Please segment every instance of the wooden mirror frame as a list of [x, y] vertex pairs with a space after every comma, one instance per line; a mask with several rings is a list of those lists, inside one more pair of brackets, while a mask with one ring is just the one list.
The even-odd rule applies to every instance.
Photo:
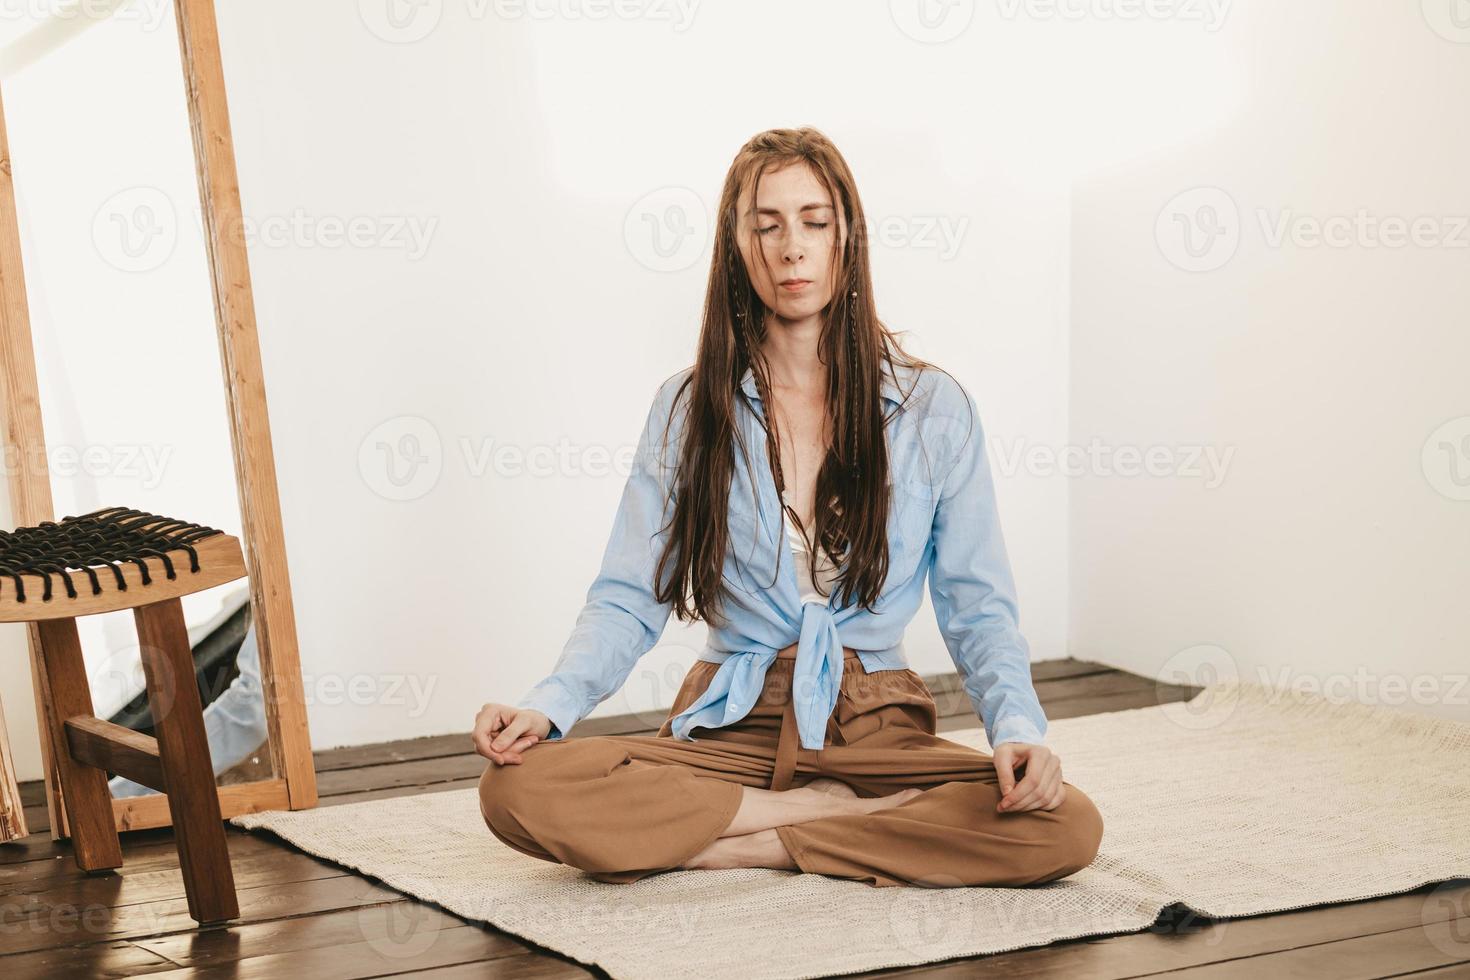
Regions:
[[[174, 0], [220, 347], [254, 623], [259, 647], [273, 778], [217, 787], [223, 817], [268, 809], [303, 809], [317, 804], [316, 775], [311, 751], [293, 605], [289, 579], [237, 177], [213, 0]], [[20, 460], [38, 460], [38, 466], [22, 465], [8, 475], [14, 526], [28, 526], [55, 519], [46, 455], [4, 113], [0, 100], [0, 385], [5, 441]], [[69, 836], [56, 759], [68, 746], [54, 744], [43, 691], [38, 631], [30, 626], [29, 641], [52, 839]], [[171, 825], [167, 796], [159, 794], [113, 799], [113, 814], [119, 831]], [[26, 835], [3, 725], [0, 720], [0, 840]]]

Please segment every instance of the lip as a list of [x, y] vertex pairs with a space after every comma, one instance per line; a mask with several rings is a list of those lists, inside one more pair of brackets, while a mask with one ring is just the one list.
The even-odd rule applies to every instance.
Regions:
[[787, 291], [796, 292], [801, 290], [812, 284], [810, 280], [797, 279], [783, 280], [779, 285]]

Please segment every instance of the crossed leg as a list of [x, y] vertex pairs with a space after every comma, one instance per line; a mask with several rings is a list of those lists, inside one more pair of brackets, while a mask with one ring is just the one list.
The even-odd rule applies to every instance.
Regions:
[[[1025, 885], [1066, 876], [1091, 863], [1101, 840], [1102, 820], [1090, 798], [1068, 782], [1066, 801], [1056, 809], [997, 814], [998, 780], [989, 755], [918, 730], [888, 728], [859, 743], [799, 752], [793, 790], [768, 791], [772, 763], [769, 745], [705, 738], [691, 743], [658, 736], [599, 736], [544, 743], [528, 748], [520, 765], [489, 765], [480, 782], [481, 813], [496, 838], [532, 856], [577, 867], [604, 881], [625, 884], [658, 872], [693, 867], [784, 867], [866, 881], [873, 885]], [[852, 788], [851, 796], [827, 779]]]

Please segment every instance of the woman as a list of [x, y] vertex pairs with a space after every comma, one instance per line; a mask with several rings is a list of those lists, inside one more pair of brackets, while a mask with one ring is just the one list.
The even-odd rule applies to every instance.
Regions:
[[[1092, 862], [1101, 840], [1102, 819], [1089, 797], [1062, 779], [1059, 758], [1042, 744], [1047, 722], [1034, 692], [974, 400], [949, 374], [905, 354], [874, 312], [863, 209], [846, 162], [821, 132], [804, 128], [761, 132], [737, 154], [724, 184], [697, 361], [662, 384], [648, 415], [599, 573], [554, 672], [513, 705], [487, 703], [474, 721], [473, 744], [491, 762], [480, 783], [482, 814], [495, 837], [526, 854], [580, 868], [600, 880], [624, 883], [676, 869], [785, 868], [886, 885], [1025, 885], [1067, 876]], [[656, 644], [671, 613], [709, 625], [709, 639], [657, 734], [563, 738], [577, 720], [619, 689], [640, 656]], [[941, 632], [989, 738], [992, 755], [935, 736], [936, 704], [903, 653], [902, 634], [920, 602], [926, 576]]]

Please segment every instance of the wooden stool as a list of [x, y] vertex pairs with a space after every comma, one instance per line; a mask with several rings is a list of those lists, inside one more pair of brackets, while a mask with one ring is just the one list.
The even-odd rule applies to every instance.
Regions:
[[[201, 924], [237, 918], [239, 911], [191, 650], [179, 598], [247, 575], [239, 539], [218, 530], [129, 509], [111, 508], [0, 534], [0, 622], [29, 622], [43, 657], [43, 690], [76, 863], [84, 872], [118, 868], [123, 864], [106, 772], [111, 771], [166, 794], [191, 916]], [[132, 608], [156, 736], [147, 736], [95, 716], [75, 617]]]

